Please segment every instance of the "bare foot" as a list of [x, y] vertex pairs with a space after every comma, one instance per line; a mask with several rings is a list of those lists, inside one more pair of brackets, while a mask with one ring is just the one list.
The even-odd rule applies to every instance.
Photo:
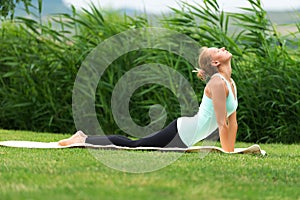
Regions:
[[74, 135], [69, 138], [58, 141], [60, 142], [57, 143], [61, 146], [66, 146], [77, 143], [85, 143], [85, 141], [87, 137], [87, 135], [86, 135], [81, 131], [77, 131]]

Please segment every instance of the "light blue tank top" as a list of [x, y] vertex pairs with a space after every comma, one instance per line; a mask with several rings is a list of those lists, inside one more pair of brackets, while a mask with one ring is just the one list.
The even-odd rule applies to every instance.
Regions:
[[[178, 132], [181, 139], [187, 146], [191, 146], [204, 139], [216, 130], [218, 126], [214, 110], [212, 99], [208, 98], [204, 93], [198, 112], [195, 116], [191, 117], [182, 117], [178, 118], [177, 123]], [[213, 76], [218, 76], [224, 80], [228, 88], [229, 93], [226, 99], [226, 103], [227, 117], [231, 115], [231, 114], [237, 110], [238, 102], [233, 93], [230, 84], [221, 74], [218, 73]], [[232, 78], [231, 80], [233, 84], [236, 96], [237, 96], [237, 91], [236, 86]]]

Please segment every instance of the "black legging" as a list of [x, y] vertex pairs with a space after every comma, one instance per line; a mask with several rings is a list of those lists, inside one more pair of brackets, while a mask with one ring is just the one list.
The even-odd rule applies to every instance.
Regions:
[[118, 146], [135, 147], [177, 147], [186, 148], [187, 146], [183, 143], [178, 134], [177, 125], [177, 120], [172, 121], [167, 127], [156, 133], [152, 135], [136, 140], [132, 140], [124, 136], [120, 135], [95, 136], [89, 136], [87, 137], [85, 142], [90, 144], [99, 145], [109, 145], [113, 144]]

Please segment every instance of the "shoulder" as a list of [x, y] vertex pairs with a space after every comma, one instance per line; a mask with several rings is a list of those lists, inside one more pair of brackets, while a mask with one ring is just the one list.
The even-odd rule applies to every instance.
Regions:
[[217, 76], [213, 76], [209, 81], [207, 85], [208, 87], [212, 89], [215, 88], [220, 88], [225, 87], [226, 89], [226, 84], [225, 82], [221, 77]]
[[226, 97], [228, 93], [228, 90], [226, 86], [226, 84], [224, 80], [222, 80], [222, 78], [218, 76], [213, 76], [209, 81], [206, 86], [205, 89], [205, 94], [210, 98], [212, 98], [213, 95], [211, 94], [216, 93], [221, 93], [225, 91]]

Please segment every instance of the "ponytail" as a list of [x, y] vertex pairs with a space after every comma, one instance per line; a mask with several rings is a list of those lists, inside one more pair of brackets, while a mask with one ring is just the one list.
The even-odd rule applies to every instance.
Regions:
[[197, 77], [203, 81], [206, 81], [207, 77], [207, 76], [204, 70], [200, 69], [198, 69], [197, 76]]

